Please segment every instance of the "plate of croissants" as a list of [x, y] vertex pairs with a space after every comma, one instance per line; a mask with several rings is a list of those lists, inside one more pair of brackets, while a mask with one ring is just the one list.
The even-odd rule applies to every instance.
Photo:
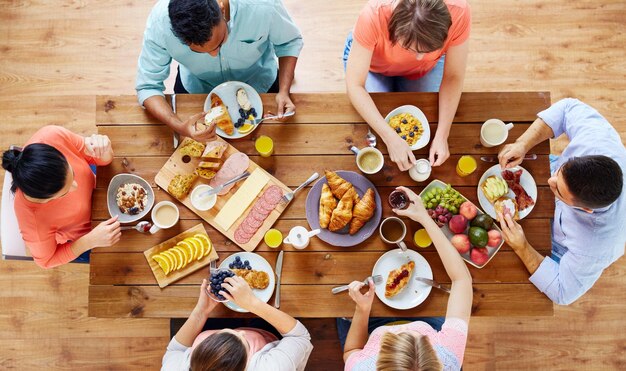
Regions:
[[312, 229], [321, 229], [320, 239], [334, 246], [355, 246], [368, 238], [376, 231], [382, 215], [381, 199], [373, 184], [365, 177], [355, 172], [349, 171], [333, 171], [325, 170], [325, 177], [318, 180], [309, 191], [306, 202], [306, 213], [308, 223]]

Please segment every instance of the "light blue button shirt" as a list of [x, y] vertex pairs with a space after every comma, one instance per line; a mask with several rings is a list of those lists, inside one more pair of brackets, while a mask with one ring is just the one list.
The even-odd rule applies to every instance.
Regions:
[[144, 34], [143, 47], [139, 58], [136, 85], [138, 100], [141, 105], [148, 98], [155, 95], [164, 96], [164, 81], [169, 75], [172, 58], [179, 62], [181, 82], [189, 93], [207, 93], [222, 82], [235, 80], [246, 82], [260, 92], [267, 92], [276, 79], [278, 66], [276, 57], [291, 56], [297, 57], [302, 49], [303, 43], [300, 31], [294, 23], [280, 0], [230, 0], [230, 20], [228, 24], [230, 31], [227, 41], [222, 46], [217, 56], [213, 57], [205, 53], [196, 53], [183, 43], [173, 34], [168, 13], [169, 0], [160, 0], [155, 6], [149, 16]]
[[[604, 270], [623, 255], [626, 242], [626, 191], [622, 191], [621, 197], [609, 206], [590, 213], [571, 207], [557, 199], [552, 229], [553, 253], [561, 257], [559, 262], [549, 257], [545, 258], [529, 280], [557, 304], [571, 304], [591, 288]], [[564, 132], [571, 141], [557, 161], [553, 169], [558, 170], [569, 158], [590, 155], [605, 155], [615, 160], [626, 175], [626, 150], [617, 132], [595, 109], [575, 99], [563, 99], [537, 115], [551, 127], [556, 138]]]

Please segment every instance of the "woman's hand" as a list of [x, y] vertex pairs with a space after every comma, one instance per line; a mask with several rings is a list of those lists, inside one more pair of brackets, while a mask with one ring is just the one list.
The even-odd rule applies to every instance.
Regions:
[[194, 311], [203, 317], [208, 318], [211, 312], [216, 308], [219, 303], [209, 298], [207, 292], [207, 288], [208, 284], [206, 279], [203, 279], [198, 300]]
[[410, 169], [416, 162], [415, 156], [406, 141], [399, 136], [393, 131], [393, 135], [391, 135], [385, 139], [385, 143], [387, 147], [389, 154], [391, 160], [397, 164], [398, 168], [402, 171], [406, 171]]
[[400, 186], [395, 189], [405, 192], [411, 201], [408, 208], [402, 210], [398, 209], [393, 209], [393, 212], [400, 216], [406, 216], [410, 218], [415, 221], [419, 222], [426, 219], [430, 219], [427, 211], [424, 206], [420, 196], [416, 194], [411, 190], [405, 187]]
[[364, 295], [360, 290], [366, 285], [362, 282], [358, 281], [354, 281], [349, 284], [349, 295], [356, 304], [357, 308], [368, 313], [370, 312], [373, 301], [375, 294], [375, 286], [373, 280], [370, 278], [368, 279], [369, 287], [368, 291]]
[[229, 292], [221, 291], [219, 293], [242, 308], [252, 312], [255, 305], [259, 305], [260, 301], [254, 294], [246, 281], [239, 276], [227, 277], [221, 287]]
[[118, 220], [118, 216], [114, 216], [108, 220], [103, 222], [98, 225], [90, 232], [85, 236], [88, 236], [90, 245], [89, 249], [97, 247], [107, 247], [111, 246], [115, 244], [120, 241], [121, 236], [121, 232], [120, 223]]
[[94, 134], [88, 137], [85, 137], [84, 142], [85, 144], [84, 153], [88, 156], [92, 157], [96, 159], [101, 159], [108, 155], [108, 154], [112, 152], [111, 142], [108, 136], [104, 135]]
[[429, 159], [431, 166], [439, 166], [443, 164], [450, 156], [448, 144], [447, 139], [441, 138], [440, 139], [436, 134], [430, 146], [429, 155]]

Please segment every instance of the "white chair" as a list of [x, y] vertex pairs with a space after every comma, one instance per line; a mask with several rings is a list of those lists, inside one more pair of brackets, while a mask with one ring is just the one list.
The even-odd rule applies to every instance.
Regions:
[[26, 247], [21, 235], [14, 209], [14, 196], [10, 190], [12, 181], [12, 176], [10, 172], [5, 172], [5, 176], [2, 191], [0, 222], [0, 239], [2, 247], [2, 258], [13, 260], [33, 260]]

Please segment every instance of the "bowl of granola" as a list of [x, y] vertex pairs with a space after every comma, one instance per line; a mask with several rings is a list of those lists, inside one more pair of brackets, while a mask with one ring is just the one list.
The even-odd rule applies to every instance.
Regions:
[[154, 193], [149, 183], [138, 175], [124, 173], [114, 176], [110, 181], [107, 193], [107, 204], [109, 213], [112, 217], [117, 215], [120, 223], [131, 223], [139, 220], [148, 214], [154, 203]]

